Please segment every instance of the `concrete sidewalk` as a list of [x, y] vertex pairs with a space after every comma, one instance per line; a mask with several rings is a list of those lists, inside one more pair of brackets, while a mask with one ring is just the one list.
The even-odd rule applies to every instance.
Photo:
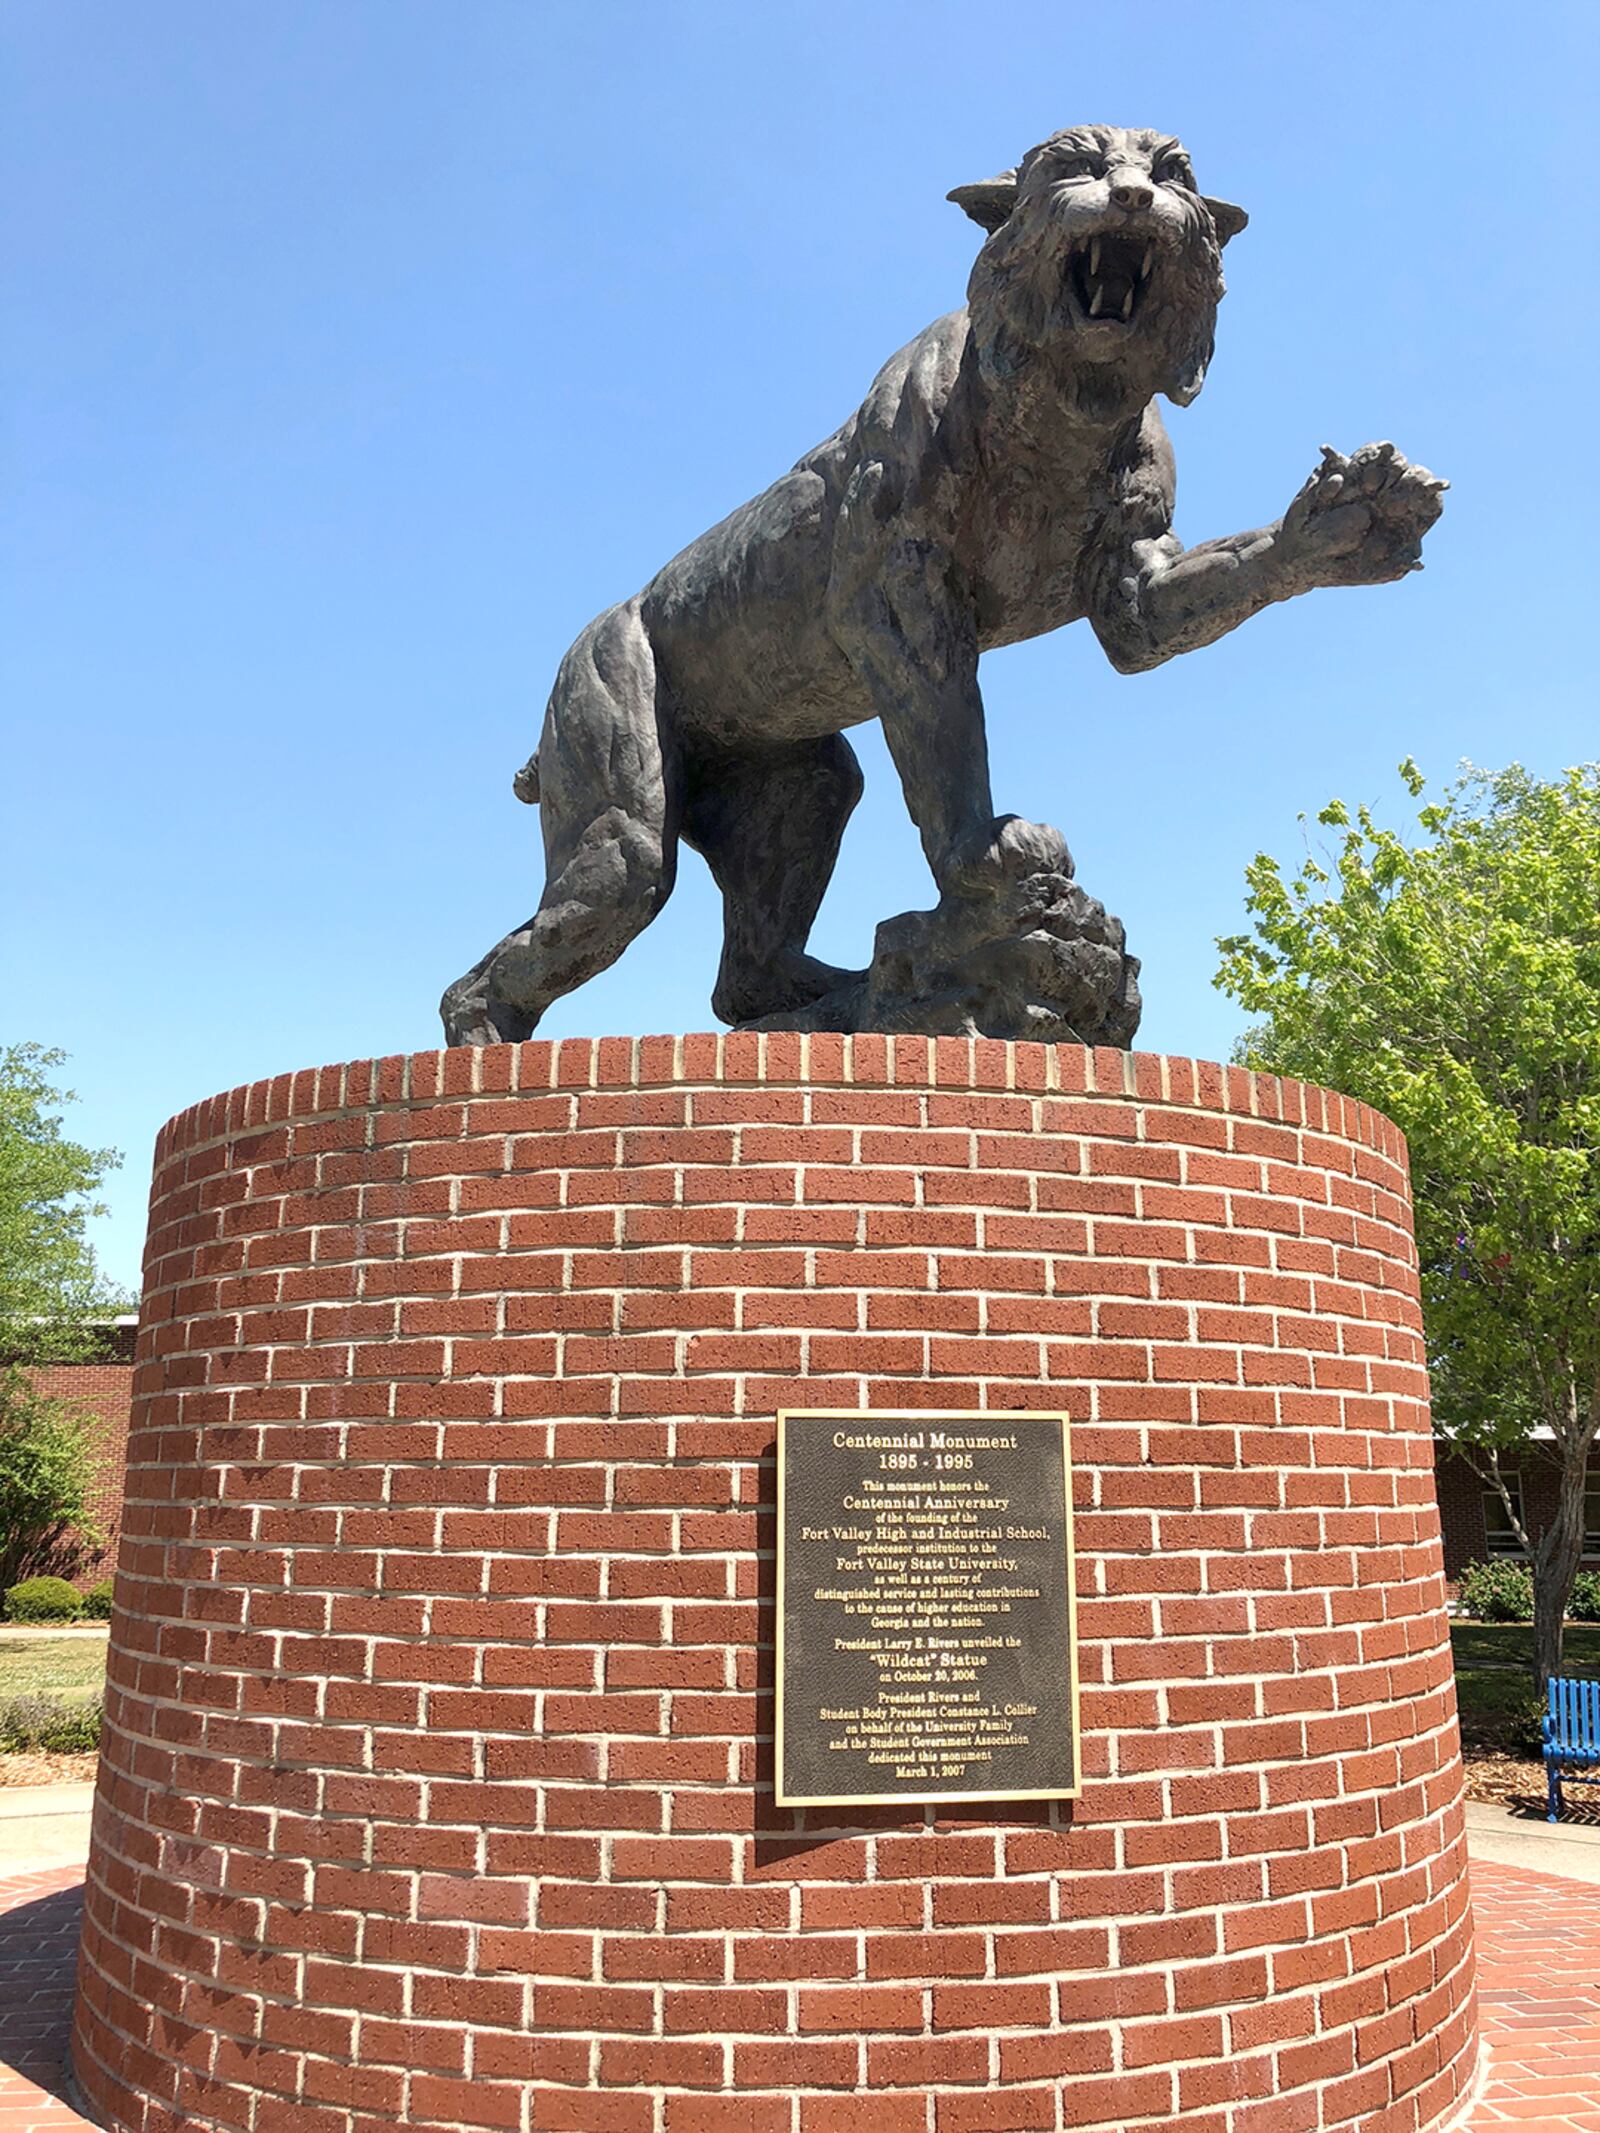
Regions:
[[94, 1787], [93, 1782], [0, 1788], [0, 1872], [43, 1871], [59, 1866], [83, 1865], [87, 1858]]
[[106, 1639], [109, 1634], [109, 1623], [104, 1621], [89, 1624], [77, 1623], [34, 1625], [0, 1624], [0, 1642], [46, 1642], [58, 1638]]
[[1468, 1802], [1465, 1809], [1469, 1858], [1477, 1861], [1511, 1866], [1600, 1885], [1600, 1824], [1568, 1822], [1553, 1826], [1540, 1817], [1516, 1811], [1501, 1803]]

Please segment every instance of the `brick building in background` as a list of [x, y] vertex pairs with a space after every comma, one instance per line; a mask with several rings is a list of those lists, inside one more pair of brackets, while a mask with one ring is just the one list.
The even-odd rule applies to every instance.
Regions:
[[101, 1352], [94, 1360], [48, 1364], [35, 1372], [35, 1382], [44, 1393], [69, 1399], [91, 1414], [99, 1425], [94, 1436], [96, 1479], [89, 1498], [91, 1514], [103, 1535], [103, 1552], [94, 1565], [87, 1564], [76, 1582], [85, 1586], [114, 1571], [122, 1511], [137, 1315], [129, 1312], [105, 1325]]
[[[1506, 1558], [1525, 1561], [1526, 1557], [1496, 1489], [1484, 1482], [1465, 1460], [1442, 1449], [1435, 1468], [1447, 1576], [1455, 1578], [1467, 1563]], [[1535, 1448], [1515, 1464], [1508, 1458], [1504, 1464], [1508, 1488], [1526, 1530], [1536, 1539], [1553, 1517], [1557, 1492], [1556, 1465]], [[1600, 1463], [1590, 1467], [1586, 1496], [1585, 1565], [1600, 1564]]]

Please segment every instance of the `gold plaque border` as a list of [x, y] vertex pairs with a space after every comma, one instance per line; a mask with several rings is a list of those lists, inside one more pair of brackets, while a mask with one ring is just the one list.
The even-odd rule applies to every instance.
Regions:
[[[780, 1411], [777, 1416], [777, 1511], [774, 1703], [774, 1804], [782, 1807], [889, 1806], [907, 1804], [1074, 1799], [1082, 1795], [1079, 1650], [1077, 1630], [1076, 1571], [1070, 1416], [1064, 1411], [1034, 1409], [987, 1411], [931, 1409], [833, 1409]], [[788, 1795], [783, 1789], [785, 1638], [786, 1424], [792, 1419], [822, 1419], [884, 1424], [983, 1423], [993, 1428], [1023, 1416], [1057, 1421], [1062, 1433], [1065, 1559], [1070, 1681], [1069, 1708], [1075, 1783], [1070, 1788], [989, 1791], [887, 1792], [856, 1795]]]

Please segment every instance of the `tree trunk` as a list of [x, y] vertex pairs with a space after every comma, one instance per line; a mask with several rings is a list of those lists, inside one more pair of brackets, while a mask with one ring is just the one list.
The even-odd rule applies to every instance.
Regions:
[[1573, 1584], [1581, 1564], [1585, 1523], [1585, 1490], [1589, 1445], [1586, 1433], [1575, 1443], [1562, 1443], [1555, 1517], [1542, 1535], [1533, 1556], [1535, 1686], [1542, 1696], [1549, 1679], [1561, 1673], [1565, 1614]]

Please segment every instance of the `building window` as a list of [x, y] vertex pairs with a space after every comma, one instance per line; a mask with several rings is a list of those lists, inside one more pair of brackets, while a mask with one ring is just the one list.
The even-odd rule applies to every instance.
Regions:
[[[1523, 1558], [1525, 1552], [1513, 1528], [1498, 1490], [1485, 1484], [1482, 1494], [1487, 1550], [1490, 1557]], [[1586, 1559], [1600, 1559], [1600, 1470], [1592, 1470], [1587, 1476], [1585, 1489], [1583, 1554]], [[1506, 1486], [1520, 1522], [1524, 1518], [1521, 1478], [1515, 1474], [1506, 1474]]]
[[[1498, 1489], [1486, 1484], [1483, 1490], [1484, 1519], [1488, 1554], [1491, 1558], [1523, 1556], [1525, 1552], [1510, 1519]], [[1504, 1477], [1506, 1489], [1516, 1510], [1518, 1521], [1524, 1520], [1520, 1476], [1511, 1474]], [[1595, 1509], [1600, 1510], [1600, 1497], [1594, 1500]]]

